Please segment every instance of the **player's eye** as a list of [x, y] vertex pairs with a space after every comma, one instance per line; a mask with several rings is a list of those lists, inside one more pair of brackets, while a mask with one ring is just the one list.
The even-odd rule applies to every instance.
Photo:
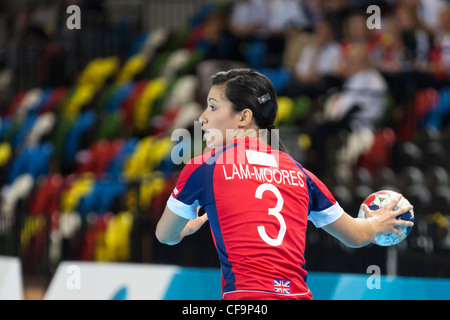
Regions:
[[210, 106], [211, 110], [212, 111], [218, 110], [217, 109], [217, 108], [213, 106]]

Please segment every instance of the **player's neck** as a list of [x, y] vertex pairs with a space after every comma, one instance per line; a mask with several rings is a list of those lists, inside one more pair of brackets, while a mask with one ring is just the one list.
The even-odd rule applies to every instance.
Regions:
[[253, 126], [248, 128], [243, 128], [236, 133], [234, 137], [234, 139], [238, 139], [249, 138], [259, 139], [259, 128]]

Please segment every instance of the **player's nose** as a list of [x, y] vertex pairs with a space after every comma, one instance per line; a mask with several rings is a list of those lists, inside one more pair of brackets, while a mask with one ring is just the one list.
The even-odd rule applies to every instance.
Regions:
[[204, 114], [205, 113], [202, 113], [199, 118], [199, 120], [201, 123], [202, 127], [207, 123], [207, 119]]

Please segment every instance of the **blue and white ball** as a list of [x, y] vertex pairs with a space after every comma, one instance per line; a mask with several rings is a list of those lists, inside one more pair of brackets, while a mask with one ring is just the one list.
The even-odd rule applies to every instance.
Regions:
[[[371, 194], [367, 197], [363, 203], [367, 205], [371, 210], [377, 210], [387, 205], [401, 194], [390, 190], [382, 190]], [[410, 233], [413, 227], [405, 226], [394, 226], [402, 233], [401, 237], [394, 233], [389, 233], [381, 235], [377, 235], [372, 242], [380, 246], [392, 246], [397, 244], [404, 240]], [[398, 219], [414, 222], [414, 212], [415, 211], [411, 210], [407, 212], [396, 217]], [[402, 196], [402, 198], [394, 209], [395, 210], [405, 207], [409, 206], [410, 202], [406, 198]], [[361, 207], [358, 214], [358, 218], [365, 218], [365, 212]]]

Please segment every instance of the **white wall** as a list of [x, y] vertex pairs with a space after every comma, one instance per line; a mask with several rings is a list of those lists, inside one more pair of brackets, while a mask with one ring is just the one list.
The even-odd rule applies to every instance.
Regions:
[[23, 285], [21, 267], [21, 263], [19, 259], [15, 257], [0, 256], [0, 300], [23, 300]]

